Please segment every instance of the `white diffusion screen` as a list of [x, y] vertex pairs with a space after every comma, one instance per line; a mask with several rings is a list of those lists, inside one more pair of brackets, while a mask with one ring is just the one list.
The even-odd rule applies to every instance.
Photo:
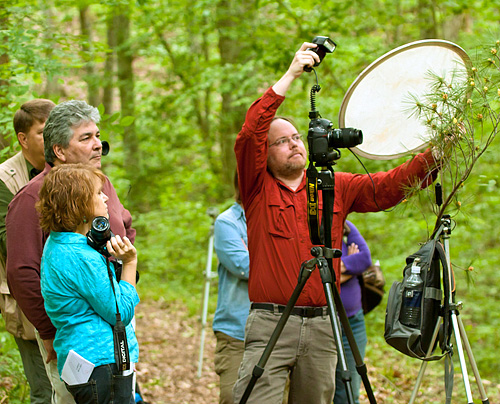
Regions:
[[423, 149], [429, 140], [430, 134], [427, 128], [418, 116], [411, 116], [413, 106], [410, 100], [414, 97], [420, 99], [431, 92], [431, 73], [451, 81], [451, 77], [465, 79], [466, 75], [466, 67], [469, 63], [469, 58], [463, 49], [451, 42], [438, 40], [424, 40], [402, 46], [386, 54], [375, 61], [362, 72], [348, 90], [341, 105], [339, 120], [340, 127], [350, 127], [363, 130], [363, 143], [352, 149], [355, 153], [366, 158], [383, 160], [396, 158]]

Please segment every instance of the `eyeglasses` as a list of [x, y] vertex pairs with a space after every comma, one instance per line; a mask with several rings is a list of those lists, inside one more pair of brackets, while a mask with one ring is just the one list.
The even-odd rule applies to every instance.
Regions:
[[298, 134], [296, 134], [290, 137], [284, 137], [277, 140], [273, 143], [269, 145], [269, 147], [276, 146], [281, 147], [285, 145], [288, 145], [292, 140], [295, 142], [301, 142], [302, 140], [302, 135]]

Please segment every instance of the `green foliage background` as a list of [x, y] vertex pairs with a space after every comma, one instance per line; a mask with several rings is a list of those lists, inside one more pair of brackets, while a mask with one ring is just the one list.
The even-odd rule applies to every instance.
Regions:
[[[116, 186], [123, 204], [132, 211], [137, 234], [141, 279], [138, 287], [142, 296], [183, 301], [194, 315], [199, 312], [211, 219], [206, 208], [215, 207], [222, 211], [232, 203], [231, 178], [235, 163], [227, 156], [248, 106], [285, 71], [299, 45], [317, 35], [329, 35], [339, 46], [317, 69], [322, 89], [318, 96], [318, 110], [335, 124], [343, 96], [358, 74], [371, 62], [393, 48], [415, 40], [434, 38], [448, 39], [462, 46], [472, 57], [500, 39], [498, 25], [500, 11], [496, 2], [462, 0], [435, 2], [428, 0], [361, 0], [353, 2], [325, 0], [320, 3], [294, 0], [234, 0], [160, 1], [144, 0], [66, 1], [0, 0], [0, 53], [9, 57], [0, 64], [0, 131], [5, 139], [1, 157], [6, 159], [18, 148], [10, 126], [13, 114], [22, 103], [34, 97], [48, 97], [57, 102], [74, 98], [88, 99], [92, 84], [101, 97], [106, 82], [104, 62], [116, 50], [106, 41], [107, 21], [119, 8], [131, 21], [130, 35], [123, 45], [133, 57], [135, 121], [121, 110], [116, 80], [113, 109], [103, 111], [102, 138], [111, 142], [111, 151], [102, 168]], [[455, 271], [458, 299], [465, 301], [462, 315], [482, 376], [499, 385], [500, 361], [495, 357], [500, 345], [495, 331], [500, 325], [498, 295], [500, 284], [497, 228], [500, 224], [498, 140], [490, 146], [459, 193], [460, 209], [452, 209], [456, 225], [451, 237], [451, 255]], [[432, 231], [433, 222], [425, 220], [419, 207], [407, 202], [389, 213], [351, 215], [370, 246], [373, 258], [380, 260], [389, 285], [400, 278], [404, 261]], [[22, 373], [11, 337], [0, 329], [0, 376], [14, 375], [14, 387], [8, 388], [11, 402], [25, 402]], [[304, 132], [308, 126], [309, 91], [314, 81], [313, 75], [304, 75], [294, 84], [279, 114], [293, 116]], [[370, 345], [381, 350], [368, 355], [401, 360], [383, 341], [384, 304], [367, 318]], [[344, 151], [335, 171], [364, 172], [356, 159]], [[92, 37], [82, 36], [77, 13], [84, 7], [90, 20]], [[363, 161], [370, 172], [389, 169], [399, 162]], [[133, 126], [139, 147], [131, 153], [124, 132]], [[216, 303], [213, 295], [209, 306], [212, 314]], [[89, 64], [95, 68], [95, 75], [88, 75]]]

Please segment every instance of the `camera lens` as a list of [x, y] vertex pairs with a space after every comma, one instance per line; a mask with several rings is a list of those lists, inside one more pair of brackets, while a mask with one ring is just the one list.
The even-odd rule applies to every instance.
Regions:
[[97, 216], [92, 220], [92, 224], [90, 229], [87, 234], [87, 242], [89, 245], [100, 253], [108, 257], [110, 256], [109, 252], [106, 249], [106, 245], [107, 241], [111, 239], [114, 235], [111, 231], [109, 221], [106, 217], [102, 216]]
[[96, 230], [100, 232], [106, 231], [107, 228], [109, 228], [109, 222], [105, 217], [99, 216], [93, 219], [92, 227]]
[[361, 130], [350, 128], [343, 128], [341, 129], [334, 129], [330, 134], [328, 141], [329, 146], [335, 148], [347, 148], [354, 147], [362, 143], [363, 139], [363, 135]]
[[105, 216], [99, 216], [93, 219], [92, 224], [90, 231], [94, 240], [98, 243], [102, 243], [105, 244], [107, 240], [111, 239], [111, 233], [109, 221]]

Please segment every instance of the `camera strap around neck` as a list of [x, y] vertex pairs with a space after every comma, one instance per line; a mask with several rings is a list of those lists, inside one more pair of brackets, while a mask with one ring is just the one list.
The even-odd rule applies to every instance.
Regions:
[[320, 227], [319, 206], [318, 193], [318, 173], [312, 162], [310, 163], [306, 173], [307, 185], [307, 213], [310, 237], [311, 241], [314, 245], [318, 245], [322, 244], [321, 240]]
[[119, 310], [113, 279], [113, 275], [110, 266], [110, 262], [109, 257], [106, 257], [106, 262], [107, 266], [108, 274], [115, 299], [116, 309], [116, 324], [111, 326], [113, 331], [114, 349], [115, 361], [117, 365], [119, 371], [122, 372], [130, 369], [130, 358], [127, 339], [125, 326], [121, 320], [121, 316]]

